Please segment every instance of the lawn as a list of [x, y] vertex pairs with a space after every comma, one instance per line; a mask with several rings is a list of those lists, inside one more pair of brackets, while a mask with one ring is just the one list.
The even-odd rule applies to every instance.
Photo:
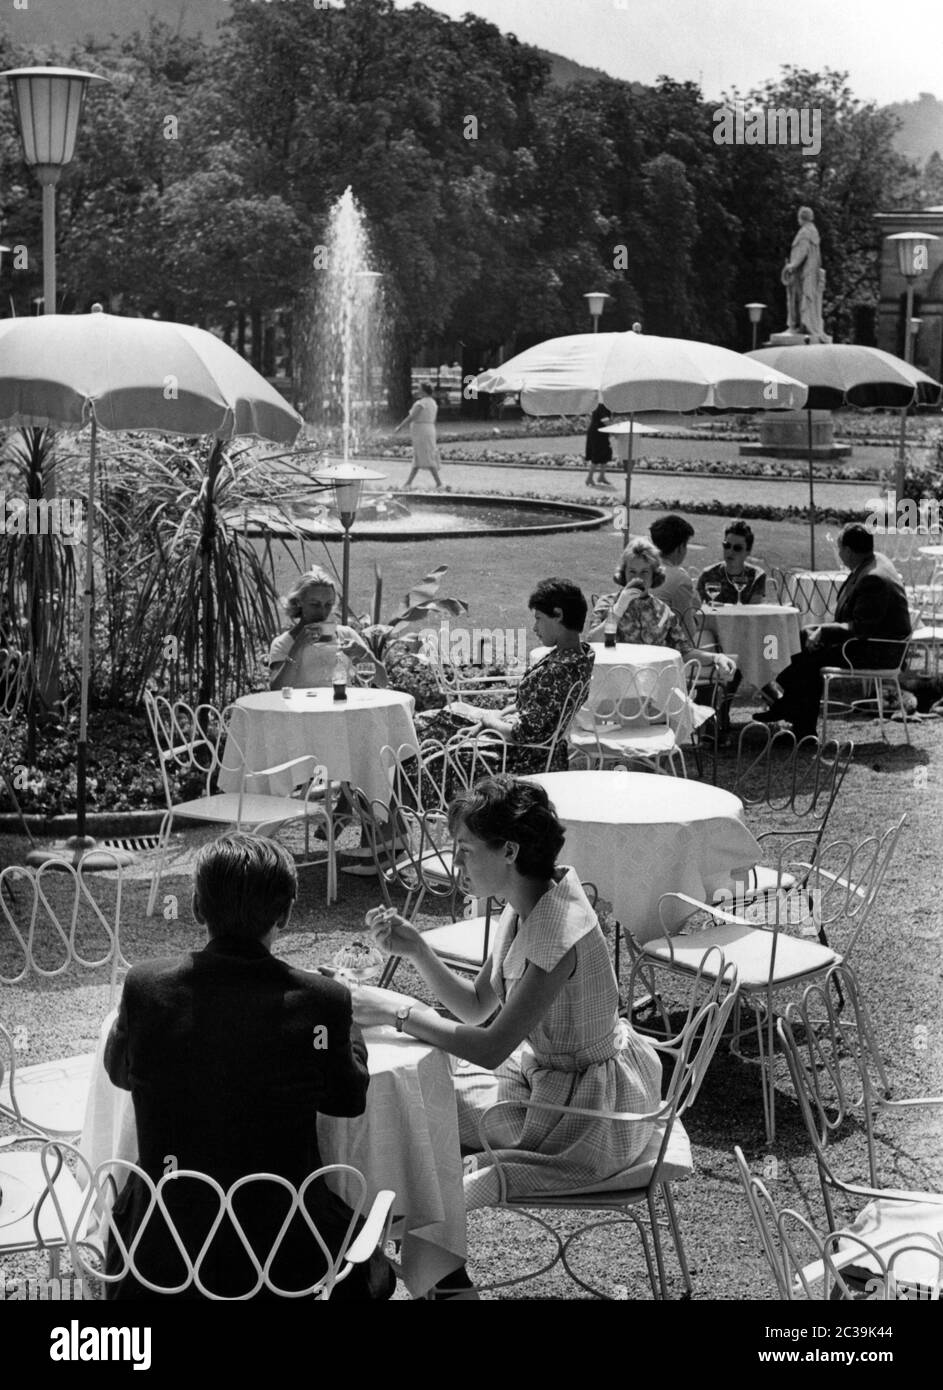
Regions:
[[[587, 596], [612, 590], [612, 577], [621, 549], [621, 531], [605, 530], [526, 537], [443, 538], [393, 544], [373, 541], [354, 541], [351, 550], [351, 607], [356, 613], [367, 609], [373, 587], [373, 566], [379, 565], [383, 578], [383, 618], [396, 611], [409, 587], [436, 566], [448, 566], [441, 594], [464, 599], [469, 605], [468, 623], [473, 627], [530, 628], [527, 598], [538, 580], [553, 575], [574, 579]], [[756, 538], [752, 559], [765, 569], [807, 566], [809, 555], [809, 528], [802, 524], [757, 521], [751, 523]], [[694, 573], [721, 558], [720, 544], [727, 518], [693, 515], [695, 535], [686, 565]], [[286, 546], [273, 546], [278, 586], [283, 593], [298, 574], [300, 550]], [[827, 532], [839, 529], [822, 524], [817, 529], [817, 562], [822, 569], [837, 565], [827, 540]], [[325, 563], [325, 549], [339, 570], [341, 558], [339, 545], [306, 545], [307, 563]], [[649, 524], [660, 512], [632, 510], [632, 532], [647, 536]]]

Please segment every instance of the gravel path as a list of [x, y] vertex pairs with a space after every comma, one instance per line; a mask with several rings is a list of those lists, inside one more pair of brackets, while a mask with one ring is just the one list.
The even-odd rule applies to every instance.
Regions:
[[[729, 502], [733, 509], [738, 502], [759, 505], [804, 507], [808, 502], [808, 483], [802, 479], [753, 480], [720, 475], [707, 478], [685, 474], [633, 472], [631, 495], [633, 504], [644, 505], [659, 500], [678, 500], [683, 504], [697, 504], [716, 500]], [[614, 464], [610, 466], [609, 475], [616, 485], [611, 489], [584, 486], [584, 472], [563, 468], [516, 467], [506, 464], [448, 462], [447, 449], [443, 449], [443, 483], [457, 492], [498, 492], [516, 495], [562, 496], [590, 502], [609, 496], [621, 502], [624, 486]], [[859, 508], [865, 513], [869, 499], [878, 493], [877, 483], [856, 483], [815, 480], [816, 505], [841, 509]], [[404, 483], [411, 467], [407, 459], [362, 459], [363, 463], [386, 474], [387, 486], [395, 489]], [[431, 478], [421, 473], [417, 484], [424, 488], [431, 484]], [[731, 446], [719, 457], [730, 458]]]

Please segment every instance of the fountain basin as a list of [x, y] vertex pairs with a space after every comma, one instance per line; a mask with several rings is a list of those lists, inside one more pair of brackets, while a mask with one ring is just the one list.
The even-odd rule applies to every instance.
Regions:
[[[350, 540], [393, 541], [432, 539], [443, 537], [472, 538], [478, 535], [513, 536], [600, 529], [612, 523], [612, 510], [576, 502], [568, 503], [488, 495], [405, 492], [393, 490], [392, 495], [409, 508], [409, 514], [387, 517], [358, 515]], [[243, 528], [249, 536], [293, 539], [293, 535], [276, 515], [266, 518], [264, 509], [254, 508], [247, 517]], [[293, 523], [303, 538], [327, 541], [342, 540], [343, 531], [338, 521], [328, 518], [294, 518]]]

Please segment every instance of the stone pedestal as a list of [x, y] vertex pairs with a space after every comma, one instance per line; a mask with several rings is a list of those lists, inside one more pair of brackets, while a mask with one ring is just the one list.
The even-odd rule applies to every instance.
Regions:
[[[809, 435], [807, 411], [769, 411], [760, 416], [759, 425], [760, 443], [741, 445], [738, 451], [741, 457], [760, 456], [782, 458], [807, 458], [809, 453], [808, 441]], [[831, 460], [844, 458], [852, 454], [851, 446], [833, 443], [833, 423], [832, 412], [825, 410], [813, 410], [812, 415], [812, 459]]]
[[781, 332], [772, 334], [762, 347], [783, 347], [807, 345], [810, 341], [809, 335], [788, 328]]

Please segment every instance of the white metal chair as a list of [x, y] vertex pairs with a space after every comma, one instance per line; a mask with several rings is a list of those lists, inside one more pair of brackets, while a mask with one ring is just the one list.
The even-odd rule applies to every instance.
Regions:
[[516, 682], [507, 675], [486, 675], [471, 671], [466, 667], [457, 666], [448, 660], [440, 641], [434, 637], [423, 642], [422, 653], [432, 668], [438, 688], [448, 701], [463, 700], [474, 702], [475, 695], [507, 695], [509, 699], [513, 698]]
[[[754, 721], [745, 725], [739, 734], [733, 791], [748, 812], [758, 817], [754, 832], [759, 843], [778, 854], [784, 839], [803, 834], [813, 839], [812, 857], [813, 861], [854, 753], [854, 743], [821, 740], [811, 735], [797, 741], [791, 730], [779, 729]], [[741, 892], [746, 901], [776, 888], [780, 881], [776, 867], [758, 864]]]
[[[497, 1209], [518, 1212], [547, 1231], [557, 1244], [552, 1258], [537, 1270], [483, 1285], [479, 1288], [501, 1288], [540, 1276], [560, 1261], [570, 1278], [582, 1288], [603, 1299], [612, 1296], [583, 1279], [572, 1266], [570, 1250], [576, 1240], [588, 1232], [632, 1222], [639, 1234], [654, 1299], [669, 1297], [661, 1232], [664, 1225], [673, 1241], [686, 1294], [693, 1291], [671, 1187], [672, 1182], [691, 1175], [693, 1167], [689, 1142], [680, 1117], [696, 1098], [737, 999], [736, 970], [717, 958], [705, 1001], [696, 1007], [693, 989], [685, 1025], [676, 1038], [652, 1043], [664, 1055], [673, 1058], [674, 1066], [662, 1105], [646, 1114], [604, 1112], [533, 1102], [502, 1102], [486, 1111], [479, 1125], [481, 1146], [496, 1168], [501, 1187]], [[629, 1170], [594, 1189], [526, 1194], [509, 1193], [505, 1170], [488, 1137], [489, 1124], [498, 1111], [540, 1111], [579, 1116], [609, 1124], [655, 1123], [655, 1131], [641, 1156]], [[542, 1212], [563, 1210], [610, 1215], [586, 1222], [564, 1239]], [[643, 1224], [647, 1214], [654, 1253], [654, 1264]], [[658, 1212], [659, 1198], [664, 1202], [664, 1218]]]
[[467, 786], [473, 786], [479, 777], [513, 771], [519, 755], [526, 753], [535, 766], [528, 768], [532, 772], [550, 772], [562, 744], [565, 749], [577, 712], [586, 701], [590, 683], [588, 679], [574, 681], [565, 696], [553, 731], [544, 742], [533, 744], [506, 739], [488, 728], [469, 735], [459, 734], [448, 741], [447, 748], [456, 768], [456, 776]]
[[[894, 1099], [870, 1020], [851, 967], [841, 964], [806, 989], [801, 998], [790, 1005], [777, 1027], [802, 1117], [814, 1150], [829, 1229], [836, 1230], [835, 1198], [850, 1199], [857, 1213], [853, 1229], [876, 1245], [900, 1235], [920, 1231], [939, 1234], [943, 1227], [943, 1192], [882, 1187], [879, 1180], [875, 1117], [943, 1106], [943, 1096]], [[850, 1119], [865, 1133], [866, 1181], [838, 1174], [830, 1156], [830, 1144]], [[842, 1009], [837, 1003], [836, 976], [845, 1002]]]
[[687, 712], [688, 702], [686, 691], [678, 688], [676, 672], [668, 667], [659, 670], [616, 666], [608, 669], [591, 701], [577, 712], [569, 740], [574, 751], [572, 765], [577, 766], [581, 760], [598, 769], [643, 765], [661, 773], [664, 760], [671, 775], [687, 775], [677, 731], [680, 722]]
[[939, 1237], [918, 1231], [903, 1231], [879, 1245], [865, 1239], [853, 1229], [834, 1230], [822, 1235], [799, 1212], [788, 1208], [780, 1210], [762, 1180], [752, 1174], [738, 1145], [733, 1151], [753, 1222], [775, 1281], [778, 1295], [782, 1300], [857, 1300], [868, 1297], [887, 1302], [896, 1298], [939, 1298], [943, 1276], [943, 1246]]
[[[874, 696], [852, 702], [852, 708], [859, 709], [866, 705], [875, 704], [881, 737], [886, 739], [884, 709], [884, 688], [885, 682], [893, 687], [901, 713], [906, 742], [910, 742], [906, 710], [901, 683], [908, 652], [910, 640], [869, 639], [852, 639], [842, 645], [842, 665], [824, 667], [821, 672], [823, 681], [822, 716], [822, 741], [827, 741], [830, 684], [836, 680], [857, 680], [874, 683]], [[856, 650], [861, 653], [863, 643], [868, 649], [879, 648], [892, 660], [896, 659], [896, 663], [885, 667], [864, 667], [851, 663]]]
[[940, 657], [943, 646], [943, 586], [928, 586], [919, 599], [915, 609], [914, 629], [911, 636], [911, 652], [922, 654], [925, 674], [930, 676], [932, 663], [932, 674], [938, 678], [940, 673]]
[[[764, 1117], [768, 1141], [775, 1140], [775, 998], [822, 975], [851, 954], [873, 910], [904, 822], [904, 817], [881, 836], [870, 836], [858, 846], [849, 841], [835, 841], [822, 848], [813, 838], [800, 838], [784, 845], [778, 858], [776, 890], [747, 902], [736, 894], [718, 894], [710, 907], [682, 894], [665, 894], [658, 902], [663, 935], [642, 943], [629, 937], [630, 950], [682, 976], [709, 969], [704, 963], [706, 950], [716, 946], [738, 970], [741, 997], [731, 1050], [741, 1056], [740, 1004], [747, 1004], [753, 1011], [759, 1062], [762, 1070]], [[666, 926], [665, 910], [682, 919], [677, 926]], [[682, 904], [688, 909], [686, 917], [671, 905]]]
[[447, 745], [437, 739], [429, 738], [421, 741], [418, 750], [411, 744], [402, 744], [396, 748], [386, 744], [380, 749], [379, 762], [390, 788], [392, 803], [420, 810], [446, 811], [450, 800], [450, 791], [460, 770], [456, 768]]
[[[393, 893], [402, 892], [404, 896], [399, 911], [411, 921], [427, 898], [447, 902], [455, 920], [459, 901], [464, 903], [464, 917], [423, 931], [424, 939], [444, 963], [457, 970], [474, 973], [482, 968], [490, 949], [491, 902], [486, 903], [484, 915], [475, 911], [475, 904], [467, 897], [455, 864], [452, 838], [444, 812], [422, 811], [369, 799], [361, 789], [352, 789], [354, 807], [366, 831], [367, 838], [379, 876], [379, 887], [386, 907], [394, 907]], [[401, 960], [393, 955], [387, 961], [378, 983], [389, 988]]]
[[[250, 770], [245, 763], [241, 722], [244, 713], [235, 705], [221, 711], [210, 705], [192, 706], [184, 701], [171, 702], [164, 697], [145, 691], [145, 707], [157, 749], [167, 808], [159, 831], [158, 855], [145, 915], [153, 915], [175, 817], [229, 826], [266, 835], [293, 821], [304, 820], [306, 861], [312, 864], [322, 862], [327, 865], [327, 902], [333, 902], [337, 896], [334, 826], [326, 769], [312, 756], [293, 759], [276, 766]], [[304, 786], [303, 798], [248, 791], [248, 785], [255, 780], [291, 770], [297, 783]], [[326, 837], [326, 852], [323, 861], [310, 858], [310, 827], [313, 820], [322, 823]], [[223, 770], [239, 776], [239, 791], [224, 793], [214, 791], [216, 777]], [[177, 801], [172, 778], [186, 778], [199, 794]]]
[[702, 666], [696, 658], [692, 658], [684, 663], [683, 671], [688, 698], [688, 712], [692, 725], [691, 742], [699, 777], [703, 777], [701, 750], [705, 742], [704, 731], [707, 725], [712, 723], [712, 757], [713, 779], [716, 784], [719, 743], [721, 727], [729, 698], [726, 694], [724, 684], [718, 681], [715, 668]]
[[[47, 1263], [47, 1279], [60, 1281], [62, 1255], [68, 1248], [68, 1231], [74, 1230], [78, 1239], [85, 1237], [88, 1222], [83, 1220], [84, 1196], [71, 1170], [64, 1166], [47, 1181], [41, 1157], [47, 1141], [45, 1137], [15, 1135], [0, 1139], [0, 1165], [2, 1169], [3, 1204], [0, 1225], [0, 1267], [6, 1256], [45, 1253]], [[47, 1298], [61, 1295], [61, 1283], [54, 1292], [46, 1291]], [[56, 1197], [55, 1206], [49, 1196], [54, 1186]]]
[[[156, 1183], [139, 1165], [128, 1160], [110, 1159], [93, 1170], [78, 1149], [50, 1142], [41, 1155], [50, 1200], [75, 1271], [87, 1282], [110, 1287], [129, 1277], [150, 1293], [174, 1296], [189, 1291], [213, 1301], [245, 1301], [263, 1293], [285, 1298], [327, 1300], [358, 1264], [364, 1264], [388, 1238], [395, 1193], [386, 1189], [377, 1194], [356, 1239], [354, 1227], [365, 1207], [367, 1182], [357, 1168], [342, 1164], [326, 1165], [308, 1175], [298, 1188], [276, 1173], [253, 1173], [237, 1179], [227, 1190], [208, 1174], [181, 1168], [164, 1173]], [[339, 1251], [331, 1253], [313, 1218], [306, 1198], [324, 1177], [342, 1176], [356, 1187], [351, 1220]], [[111, 1215], [115, 1192], [133, 1174], [147, 1192], [148, 1203], [142, 1222], [129, 1246], [124, 1241]], [[296, 1260], [300, 1238], [313, 1276], [304, 1286], [287, 1288], [277, 1282], [273, 1268], [287, 1240], [293, 1243]], [[77, 1216], [59, 1200], [56, 1183], [68, 1160], [77, 1167], [85, 1197]], [[104, 1266], [106, 1245], [120, 1257], [108, 1269]], [[100, 1218], [94, 1238], [88, 1233], [92, 1216]], [[172, 1282], [161, 1282], [148, 1275], [149, 1268]]]
[[[54, 980], [63, 978], [72, 966], [86, 972], [100, 971], [109, 988], [102, 1014], [115, 1005], [119, 974], [129, 966], [121, 950], [122, 877], [118, 859], [113, 860], [113, 872], [88, 873], [67, 863], [48, 863], [36, 869], [14, 866], [0, 872], [0, 984], [16, 986], [34, 978]], [[31, 1045], [25, 1026], [8, 1004], [0, 1021], [0, 1114], [25, 1131], [45, 1137], [77, 1135], [81, 1131], [94, 1053], [86, 1053], [21, 1067], [17, 1058]], [[65, 903], [61, 914], [56, 903]]]

